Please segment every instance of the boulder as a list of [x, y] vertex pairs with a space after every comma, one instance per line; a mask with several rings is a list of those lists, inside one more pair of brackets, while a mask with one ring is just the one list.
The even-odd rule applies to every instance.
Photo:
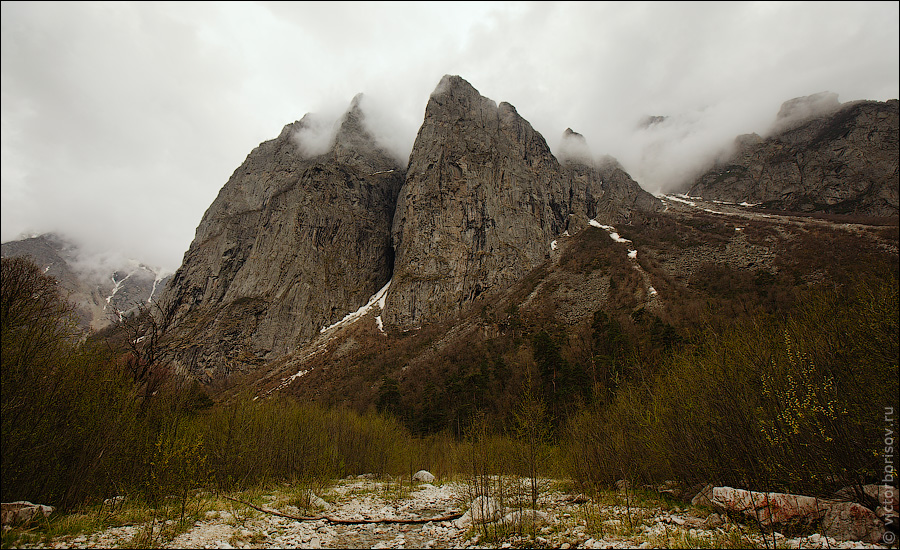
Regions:
[[26, 501], [16, 501], [14, 502], [4, 503], [0, 504], [0, 522], [3, 525], [10, 525], [23, 523], [27, 523], [36, 518], [47, 517], [53, 512], [55, 508], [51, 506], [36, 504]]
[[320, 497], [311, 492], [308, 493], [309, 506], [316, 509], [327, 510], [331, 509], [331, 505], [326, 501]]
[[885, 531], [884, 522], [879, 519], [873, 511], [855, 502], [832, 502], [828, 507], [821, 522], [824, 534], [839, 540], [861, 541], [871, 543], [876, 543], [881, 541]]
[[477, 523], [487, 523], [495, 521], [499, 519], [501, 515], [501, 510], [498, 501], [492, 497], [479, 496], [473, 500], [469, 510], [472, 520]]
[[798, 523], [812, 523], [822, 518], [828, 508], [829, 501], [807, 496], [769, 492], [756, 492], [728, 487], [714, 487], [712, 491], [712, 496], [711, 500], [714, 505], [731, 512], [740, 512], [752, 519], [757, 520], [764, 528], [775, 524]]
[[537, 525], [547, 523], [550, 521], [550, 517], [546, 512], [530, 509], [526, 509], [522, 510], [515, 510], [506, 514], [503, 518], [503, 522], [520, 525], [525, 524], [530, 524]]
[[415, 481], [418, 481], [426, 483], [431, 483], [435, 480], [435, 476], [429, 472], [425, 470], [420, 470], [414, 474], [412, 479]]
[[698, 491], [691, 501], [691, 506], [715, 507], [714, 503], [712, 501], [712, 497], [714, 486], [711, 484], [707, 484]]
[[707, 529], [712, 529], [723, 526], [724, 522], [723, 518], [717, 513], [711, 513], [706, 519], [703, 526]]

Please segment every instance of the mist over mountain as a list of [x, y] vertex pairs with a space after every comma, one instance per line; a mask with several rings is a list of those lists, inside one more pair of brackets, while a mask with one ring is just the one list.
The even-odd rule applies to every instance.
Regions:
[[738, 203], [751, 203], [781, 210], [895, 217], [900, 211], [898, 184], [900, 165], [898, 103], [896, 99], [885, 102], [865, 101], [839, 103], [836, 94], [821, 93], [790, 100], [784, 103], [765, 138], [754, 134], [738, 136], [734, 143], [734, 150], [723, 155], [712, 169], [698, 177], [687, 191], [689, 195]]
[[[408, 331], [465, 317], [473, 304], [505, 292], [536, 271], [559, 263], [563, 242], [591, 228], [603, 228], [615, 242], [631, 243], [617, 231], [680, 206], [678, 199], [647, 194], [614, 157], [594, 154], [585, 137], [569, 128], [561, 135], [555, 156], [543, 136], [508, 103], [490, 100], [459, 76], [444, 75], [431, 94], [407, 165], [400, 164], [395, 153], [375, 136], [364, 95], [357, 95], [340, 117], [310, 113], [252, 151], [227, 182], [200, 222], [195, 239], [161, 299], [167, 358], [181, 372], [210, 384], [260, 371], [276, 360], [307, 355], [366, 317], [382, 335]], [[777, 119], [784, 129], [775, 136], [793, 135], [796, 150], [845, 150], [844, 141], [856, 135], [880, 136], [888, 165], [897, 142], [895, 117], [846, 118], [840, 130], [804, 131], [811, 123], [817, 128], [834, 128], [835, 97], [827, 95], [786, 103]], [[635, 262], [637, 303], [664, 309], [650, 268]], [[861, 206], [851, 213], [872, 216], [892, 215], [868, 199], [869, 187], [847, 184], [843, 192]], [[896, 165], [886, 168], [881, 187], [897, 190]], [[618, 289], [605, 291], [595, 307], [622, 300]], [[849, 152], [848, 157], [864, 163], [880, 162], [868, 152]], [[772, 181], [764, 189], [784, 195], [795, 183], [781, 179], [780, 192]], [[778, 164], [770, 158], [754, 157], [765, 171]], [[666, 124], [670, 119], [661, 116], [646, 120], [648, 127]], [[631, 248], [626, 257], [634, 262], [639, 252]], [[616, 288], [615, 276], [602, 284]], [[713, 192], [707, 199], [726, 200]]]
[[64, 293], [74, 306], [79, 327], [86, 332], [103, 329], [143, 305], [148, 305], [157, 299], [168, 281], [169, 274], [135, 260], [92, 254], [65, 237], [57, 234], [44, 234], [2, 243], [2, 257], [29, 257], [46, 274], [56, 279]]

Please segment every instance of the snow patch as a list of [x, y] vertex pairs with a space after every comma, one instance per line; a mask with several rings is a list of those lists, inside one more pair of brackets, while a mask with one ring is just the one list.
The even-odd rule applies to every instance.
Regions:
[[743, 202], [739, 203], [739, 206], [746, 207], [754, 207], [759, 205], [761, 203], [754, 203]]
[[650, 296], [654, 296], [658, 295], [658, 293], [656, 289], [652, 286], [650, 286], [649, 285], [648, 290]]
[[151, 292], [147, 300], [148, 303], [152, 303], [158, 283], [163, 279], [158, 274], [157, 276], [153, 283], [153, 288], [152, 286]]
[[683, 203], [693, 207], [697, 207], [696, 203], [687, 199], [692, 198], [685, 195], [666, 195], [666, 199], [674, 201]]
[[386, 295], [391, 283], [390, 279], [376, 294], [372, 295], [367, 303], [354, 312], [349, 313], [341, 320], [327, 327], [323, 326], [319, 333], [324, 333], [337, 327], [354, 322], [366, 314], [376, 305], [383, 310], [386, 302]]
[[309, 370], [300, 370], [295, 374], [290, 377], [289, 378], [288, 384], [292, 382], [296, 379], [301, 377], [309, 373]]
[[[130, 273], [120, 280], [116, 281], [114, 273], [111, 277], [111, 279], [114, 285], [112, 292], [106, 299], [106, 306], [104, 306], [104, 312], [110, 304], [111, 300], [114, 296], [119, 290], [124, 281], [131, 277], [132, 273]], [[121, 321], [121, 312], [117, 312], [119, 317]]]
[[628, 253], [628, 257], [631, 259], [636, 259], [637, 257], [637, 250], [630, 250]]
[[558, 242], [555, 240], [550, 243], [551, 251], [553, 251], [557, 250], [558, 246]]

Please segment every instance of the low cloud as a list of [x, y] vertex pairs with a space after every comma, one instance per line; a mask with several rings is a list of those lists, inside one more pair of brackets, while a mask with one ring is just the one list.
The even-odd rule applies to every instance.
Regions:
[[[204, 213], [234, 170], [255, 146], [278, 135], [284, 125], [315, 112], [296, 142], [306, 156], [329, 148], [338, 119], [359, 92], [368, 128], [380, 144], [405, 166], [430, 97], [444, 74], [460, 75], [491, 100], [513, 104], [557, 153], [566, 127], [583, 134], [593, 156], [612, 155], [649, 192], [674, 190], [728, 148], [739, 134], [768, 132], [785, 100], [828, 90], [847, 100], [888, 100], [900, 95], [900, 4], [895, 2], [713, 3], [502, 3], [428, 3], [366, 4], [268, 3], [170, 4], [121, 2], [112, 4], [2, 2], [2, 240], [14, 239], [24, 231], [57, 231], [156, 265], [177, 269]], [[647, 128], [638, 125], [648, 114], [669, 117]]]

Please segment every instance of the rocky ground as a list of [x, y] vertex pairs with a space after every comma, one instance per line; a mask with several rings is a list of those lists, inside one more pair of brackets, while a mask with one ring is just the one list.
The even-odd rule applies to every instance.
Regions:
[[[147, 525], [137, 522], [86, 534], [60, 536], [26, 544], [5, 544], [11, 539], [4, 537], [5, 546], [57, 548], [142, 547], [151, 545], [169, 548], [508, 548], [512, 547], [585, 548], [718, 547], [741, 548], [777, 548], [880, 548], [872, 544], [836, 540], [815, 534], [792, 538], [770, 533], [766, 539], [751, 526], [739, 524], [703, 508], [682, 506], [647, 496], [626, 499], [622, 494], [611, 493], [592, 500], [565, 490], [565, 483], [545, 482], [536, 514], [513, 506], [489, 515], [490, 523], [472, 523], [472, 510], [460, 518], [414, 523], [383, 523], [341, 524], [330, 520], [417, 520], [455, 516], [467, 511], [472, 503], [470, 485], [462, 482], [415, 483], [373, 480], [365, 477], [341, 480], [320, 492], [326, 502], [314, 516], [320, 519], [302, 521], [263, 512], [237, 502], [212, 497], [188, 527], [157, 538], [147, 538]], [[288, 503], [296, 501], [296, 492], [273, 491], [251, 499], [256, 507], [293, 516], [310, 514]], [[513, 494], [512, 485], [506, 485], [507, 494]]]

